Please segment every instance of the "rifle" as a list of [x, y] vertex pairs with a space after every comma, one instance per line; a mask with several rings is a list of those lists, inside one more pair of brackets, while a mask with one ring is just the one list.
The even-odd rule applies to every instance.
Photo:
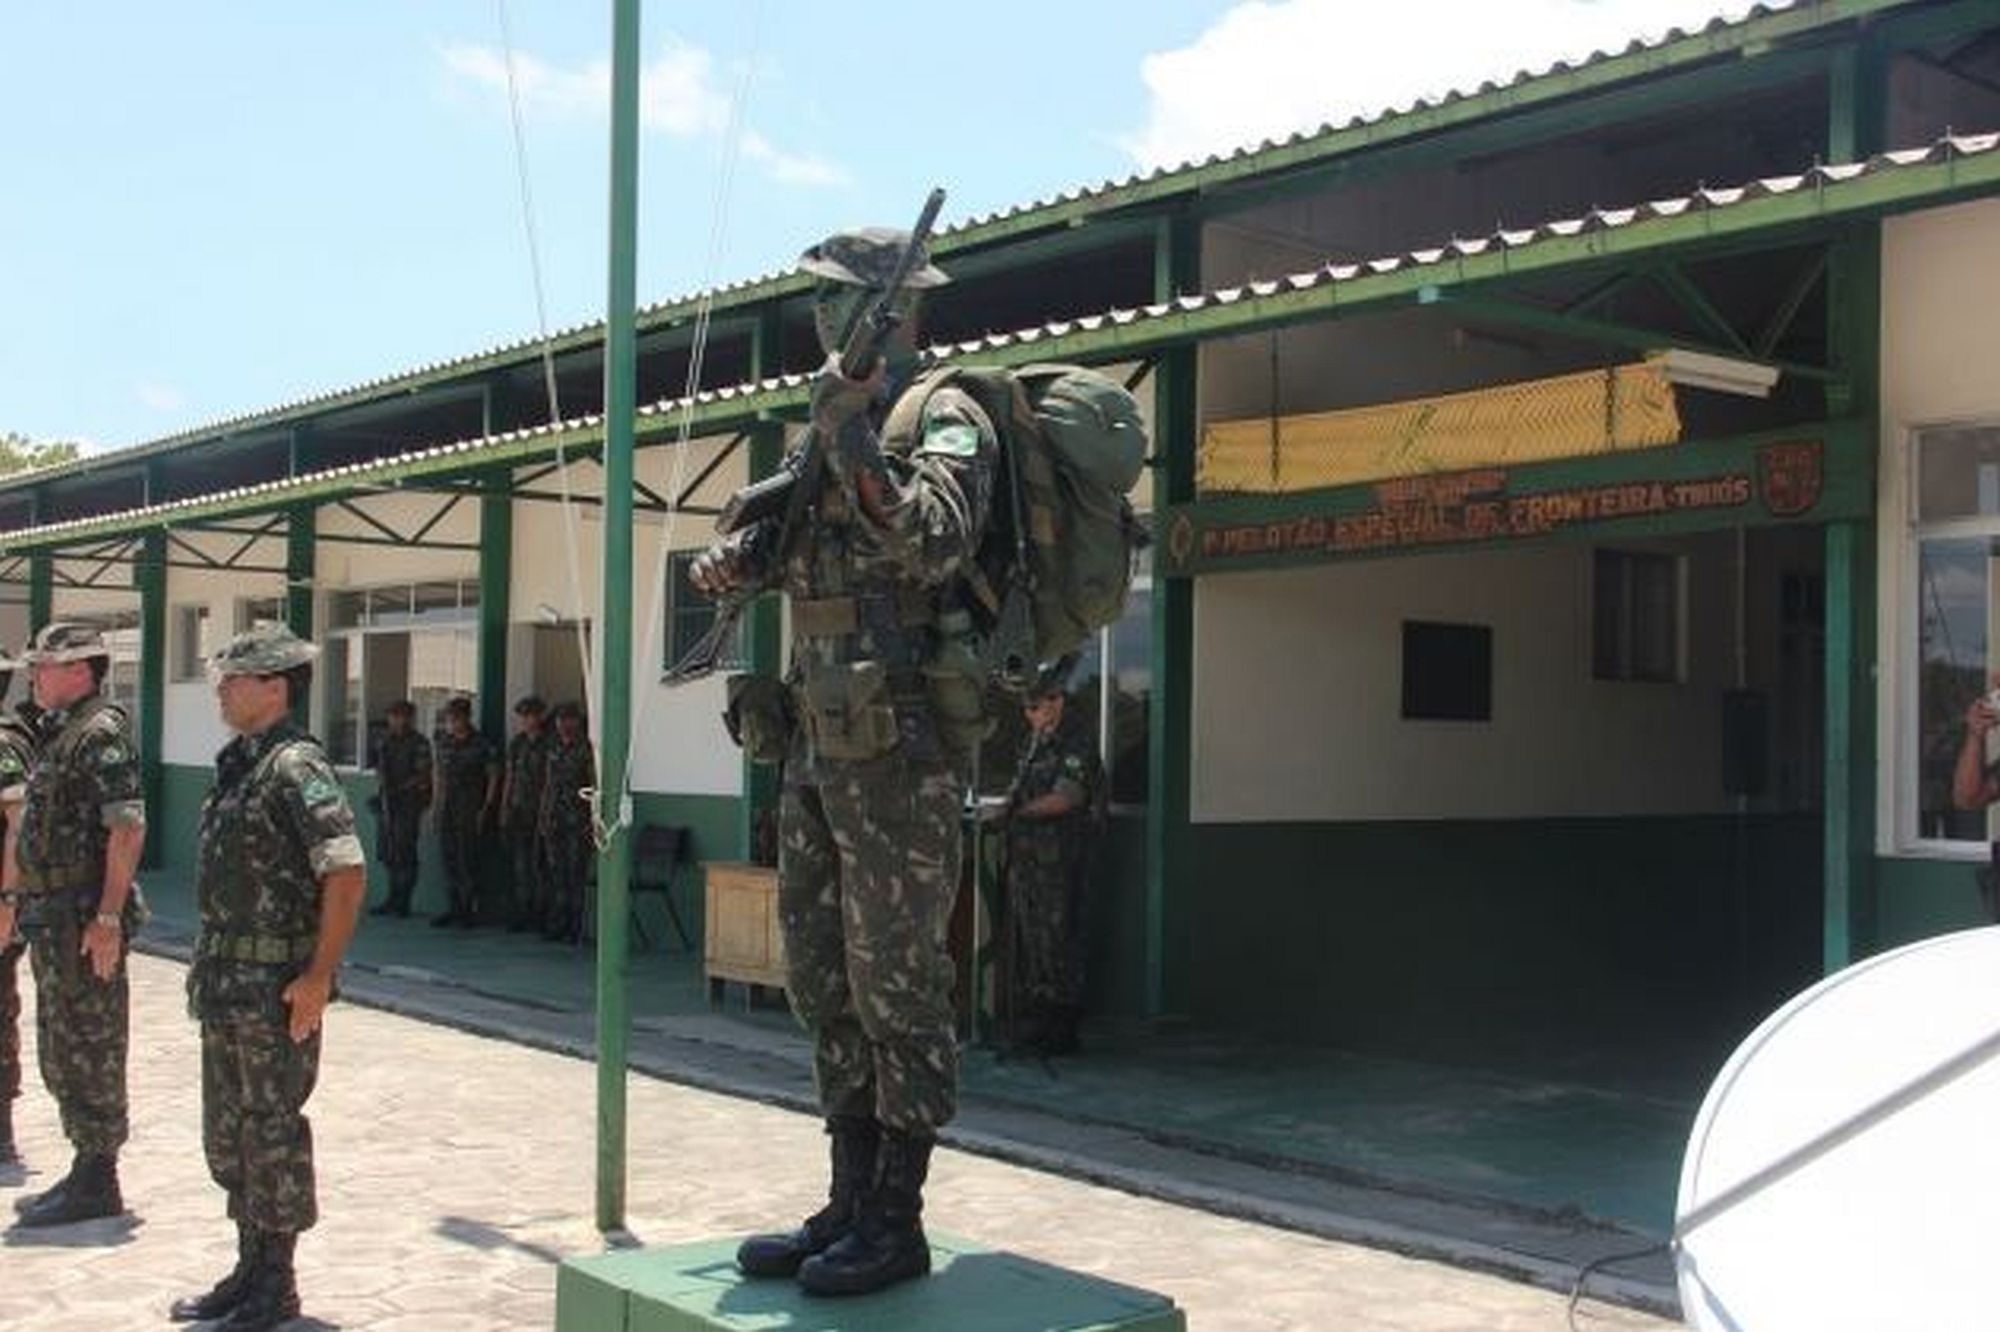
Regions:
[[[770, 558], [782, 559], [799, 522], [817, 495], [824, 473], [819, 432], [810, 430], [802, 448], [786, 458], [775, 475], [737, 490], [730, 498], [717, 520], [717, 532], [726, 536], [775, 518], [778, 524], [771, 536]], [[947, 196], [941, 187], [930, 192], [888, 282], [875, 295], [873, 300], [857, 308], [841, 335], [840, 374], [859, 382], [872, 374], [883, 347], [902, 319], [896, 303], [910, 276], [924, 259], [924, 248]], [[666, 673], [663, 682], [671, 687], [712, 674], [733, 634], [739, 618], [757, 593], [731, 593], [718, 600], [715, 619], [699, 641]]]

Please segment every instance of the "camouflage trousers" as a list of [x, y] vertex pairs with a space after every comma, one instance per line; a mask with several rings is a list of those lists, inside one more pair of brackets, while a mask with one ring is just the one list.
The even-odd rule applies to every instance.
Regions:
[[549, 913], [549, 896], [541, 842], [534, 814], [529, 811], [516, 811], [508, 814], [507, 839], [510, 854], [512, 903], [510, 923], [531, 923], [540, 928], [546, 921]]
[[862, 762], [820, 762], [818, 783], [785, 786], [780, 809], [780, 914], [787, 959], [787, 983], [793, 1010], [814, 1036], [816, 1086], [827, 1115], [868, 1115], [901, 1132], [930, 1132], [950, 1120], [956, 1108], [957, 1056], [947, 931], [958, 884], [961, 781], [949, 764], [891, 755]]
[[544, 827], [538, 840], [545, 887], [543, 925], [546, 930], [561, 934], [581, 934], [589, 874], [596, 849], [586, 829], [580, 822], [572, 825], [555, 824]]
[[394, 909], [408, 910], [419, 873], [419, 830], [423, 808], [411, 802], [385, 800], [381, 806], [377, 835], [377, 854], [387, 871], [389, 884], [387, 901]]
[[321, 1042], [317, 1031], [301, 1044], [291, 1041], [285, 1004], [266, 1010], [224, 1011], [201, 1021], [203, 1146], [211, 1178], [228, 1194], [228, 1217], [265, 1232], [295, 1233], [310, 1229], [317, 1219], [313, 1144], [310, 1123], [302, 1111], [316, 1084]]
[[460, 809], [447, 806], [439, 811], [436, 821], [442, 860], [448, 888], [450, 910], [464, 917], [475, 916], [478, 911], [479, 882], [484, 843], [484, 821], [478, 808]]
[[1083, 1002], [1083, 960], [1082, 877], [1067, 856], [1024, 855], [1018, 847], [1009, 858], [1007, 880], [1008, 1015], [1018, 1021], [1053, 1008], [1073, 1007]]
[[0, 950], [0, 1101], [11, 1101], [19, 1096], [21, 1079], [19, 1016], [21, 1005], [19, 992], [18, 965], [23, 947], [17, 943]]
[[114, 1156], [129, 1136], [127, 1081], [126, 1075], [129, 1039], [129, 977], [122, 955], [128, 952], [135, 911], [128, 909], [126, 937], [116, 975], [109, 981], [99, 980], [80, 951], [84, 920], [68, 908], [51, 908], [31, 937], [30, 955], [37, 995], [38, 1061], [43, 1083], [56, 1101], [64, 1134], [78, 1153]]

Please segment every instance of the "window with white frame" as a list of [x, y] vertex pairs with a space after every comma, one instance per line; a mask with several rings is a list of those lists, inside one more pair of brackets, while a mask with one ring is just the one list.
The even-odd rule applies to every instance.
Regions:
[[137, 734], [140, 719], [138, 686], [142, 655], [139, 610], [133, 609], [75, 613], [64, 612], [57, 618], [92, 625], [99, 629], [109, 653], [109, 663], [101, 691], [104, 697], [117, 704], [127, 712]]
[[362, 767], [371, 762], [374, 743], [386, 725], [385, 713], [390, 703], [406, 699], [416, 708], [415, 724], [426, 733], [434, 730], [445, 702], [457, 695], [472, 698], [477, 709], [478, 659], [478, 582], [465, 578], [336, 591], [327, 597], [322, 652], [316, 671], [322, 706], [320, 728], [335, 763]]
[[1905, 691], [1905, 724], [1914, 744], [1907, 751], [1915, 761], [1902, 775], [1905, 807], [1914, 811], [1914, 835], [1919, 841], [1976, 843], [1987, 840], [1986, 812], [1955, 810], [1951, 798], [1952, 773], [1963, 737], [1965, 712], [2000, 669], [1992, 627], [2000, 610], [2000, 422], [1931, 427], [1913, 432], [1914, 509], [1911, 538], [1914, 558], [1905, 565], [1915, 571], [1914, 605], [1913, 689]]
[[1682, 557], [1667, 553], [1599, 548], [1593, 552], [1593, 678], [1604, 681], [1672, 683], [1682, 679], [1681, 645], [1684, 571]]
[[170, 617], [170, 640], [171, 680], [184, 683], [204, 680], [206, 660], [213, 649], [209, 632], [209, 607], [205, 604], [182, 604], [173, 606]]

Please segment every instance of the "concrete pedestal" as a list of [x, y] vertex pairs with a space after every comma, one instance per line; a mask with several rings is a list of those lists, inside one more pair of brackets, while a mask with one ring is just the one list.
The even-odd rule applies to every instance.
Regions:
[[1185, 1332], [1185, 1317], [1166, 1297], [1059, 1268], [1014, 1254], [983, 1250], [958, 1238], [932, 1233], [933, 1274], [870, 1296], [832, 1299], [809, 1297], [790, 1280], [749, 1280], [737, 1273], [733, 1259], [738, 1237], [663, 1248], [608, 1253], [564, 1261], [558, 1275], [556, 1332], [692, 1332], [717, 1328], [737, 1332], [1069, 1332]]

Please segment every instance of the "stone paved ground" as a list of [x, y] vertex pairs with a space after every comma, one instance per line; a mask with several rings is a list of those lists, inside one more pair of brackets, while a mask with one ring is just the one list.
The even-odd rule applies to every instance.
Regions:
[[[300, 1244], [301, 1281], [310, 1318], [295, 1327], [450, 1332], [550, 1329], [557, 1257], [600, 1248], [592, 1219], [594, 1069], [573, 1059], [347, 1005], [334, 1011], [314, 1117], [321, 1162], [322, 1224]], [[1339, 1328], [1351, 1332], [1563, 1332], [1562, 1297], [1497, 1278], [1221, 1217], [955, 1152], [941, 1152], [934, 1166], [929, 1221], [974, 1240], [1171, 1295], [1199, 1332]], [[133, 1218], [32, 1235], [8, 1231], [0, 1261], [0, 1326], [15, 1332], [102, 1332], [161, 1327], [171, 1297], [208, 1284], [233, 1258], [233, 1236], [199, 1159], [196, 1032], [183, 1015], [178, 963], [135, 957], [134, 1134], [123, 1172]], [[815, 1207], [824, 1151], [813, 1119], [764, 1105], [635, 1077], [631, 1087], [630, 1228], [643, 1243], [664, 1243], [738, 1232]], [[52, 1108], [31, 1071], [19, 1112], [29, 1173], [0, 1176], [0, 1217], [23, 1188], [42, 1187], [66, 1162]], [[1593, 1332], [1678, 1326], [1640, 1313], [1586, 1305], [1577, 1325]]]

